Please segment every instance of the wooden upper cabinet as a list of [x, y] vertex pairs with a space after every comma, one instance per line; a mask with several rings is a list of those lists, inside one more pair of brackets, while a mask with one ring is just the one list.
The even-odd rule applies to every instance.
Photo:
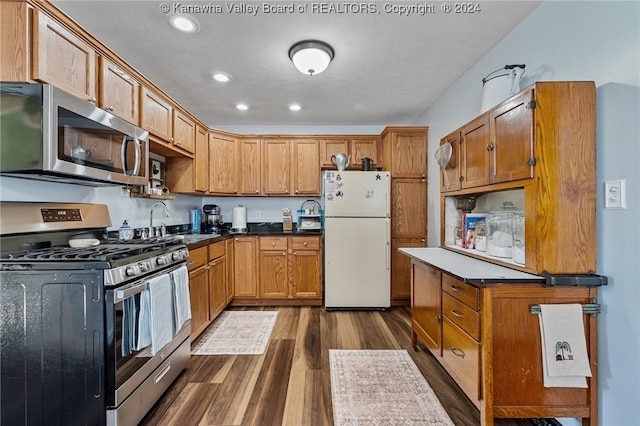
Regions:
[[209, 191], [214, 194], [231, 195], [236, 195], [238, 192], [238, 172], [237, 168], [238, 160], [238, 144], [236, 139], [228, 135], [223, 135], [216, 133], [209, 133]]
[[292, 140], [291, 143], [292, 164], [293, 168], [292, 177], [293, 195], [312, 195], [319, 196], [321, 191], [321, 182], [319, 158], [319, 144], [318, 140], [312, 139], [303, 139], [301, 140]]
[[200, 126], [196, 126], [195, 151], [194, 162], [195, 160], [195, 191], [200, 192], [207, 192], [209, 189], [209, 139], [207, 130]]
[[459, 190], [461, 186], [460, 177], [461, 170], [460, 163], [460, 131], [458, 130], [441, 139], [440, 146], [444, 145], [445, 143], [449, 143], [451, 146], [451, 157], [444, 170], [436, 163], [437, 166], [440, 170], [440, 188], [441, 192], [446, 192]]
[[32, 39], [33, 46], [32, 53], [32, 79], [51, 84], [77, 97], [93, 103], [97, 103], [97, 76], [96, 69], [97, 55], [92, 46], [41, 12], [35, 10], [33, 14]]
[[325, 168], [335, 168], [335, 164], [333, 162], [331, 157], [336, 155], [340, 153], [349, 154], [349, 141], [346, 139], [337, 138], [337, 139], [319, 139], [320, 157], [320, 167]]
[[173, 106], [167, 98], [144, 86], [141, 91], [141, 113], [140, 126], [154, 135], [166, 141], [173, 142]]
[[140, 85], [132, 76], [116, 65], [104, 57], [100, 57], [100, 69], [99, 100], [98, 105], [102, 108], [123, 119], [137, 125], [139, 117], [139, 99]]
[[32, 8], [25, 2], [19, 1], [2, 1], [0, 4], [0, 45], [5, 46], [11, 46], [11, 48], [0, 48], [0, 81], [7, 82], [16, 81], [21, 82], [31, 80], [30, 67], [31, 60], [30, 57], [30, 45], [31, 41], [30, 26]]
[[173, 145], [190, 153], [194, 153], [195, 139], [195, 122], [183, 112], [174, 108], [173, 123], [174, 134], [173, 141]]
[[378, 150], [379, 138], [375, 137], [367, 138], [335, 138], [319, 139], [320, 159], [320, 167], [325, 168], [336, 169], [331, 157], [341, 153], [351, 156], [349, 169], [362, 169], [362, 164], [361, 159], [367, 157], [372, 159], [374, 165], [380, 165]]
[[290, 179], [291, 174], [290, 153], [290, 141], [287, 139], [262, 139], [263, 159], [263, 195], [277, 195], [286, 196], [290, 194]]
[[382, 138], [383, 166], [386, 170], [390, 170], [392, 174], [392, 178], [426, 178], [427, 168], [427, 127], [411, 128], [401, 128], [388, 127], [383, 133]]
[[535, 109], [533, 104], [534, 90], [530, 89], [523, 92], [518, 96], [503, 104], [489, 113], [490, 140], [489, 144], [490, 166], [490, 183], [496, 183], [530, 178], [534, 176], [535, 157], [534, 152], [534, 130], [533, 126]]
[[262, 162], [261, 139], [253, 139], [241, 138], [239, 141], [239, 173], [240, 195], [261, 195], [262, 189], [261, 168]]
[[378, 148], [379, 140], [376, 138], [362, 138], [358, 139], [351, 139], [350, 142], [351, 168], [362, 169], [362, 158], [371, 158], [373, 165], [379, 165]]
[[489, 170], [490, 153], [489, 123], [489, 119], [488, 115], [483, 115], [464, 126], [461, 131], [461, 164], [462, 168], [461, 173], [463, 179], [461, 183], [462, 188], [467, 188], [485, 185], [489, 183]]

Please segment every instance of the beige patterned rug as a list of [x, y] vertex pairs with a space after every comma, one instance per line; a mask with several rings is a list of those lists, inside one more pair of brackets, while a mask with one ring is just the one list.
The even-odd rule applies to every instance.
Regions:
[[277, 317], [278, 311], [224, 311], [204, 333], [192, 349], [192, 355], [259, 355], [264, 353]]
[[453, 426], [453, 423], [406, 350], [330, 350], [330, 368], [334, 425], [406, 425]]

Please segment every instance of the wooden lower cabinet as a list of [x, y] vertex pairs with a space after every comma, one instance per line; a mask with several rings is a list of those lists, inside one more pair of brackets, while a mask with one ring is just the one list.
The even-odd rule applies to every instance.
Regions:
[[[253, 305], [313, 305], [320, 306], [322, 302], [322, 261], [321, 236], [264, 236], [260, 237], [236, 237], [235, 247], [236, 251], [235, 256], [236, 268], [234, 305], [248, 306]], [[253, 247], [249, 250], [248, 243], [242, 244], [239, 238], [253, 238]], [[252, 264], [248, 263], [249, 258], [256, 259]], [[252, 271], [257, 271], [254, 282]]]
[[193, 342], [224, 309], [229, 303], [227, 292], [226, 245], [225, 240], [191, 250], [189, 256], [191, 263], [189, 269], [191, 313], [191, 338]]
[[583, 419], [583, 425], [597, 425], [597, 316], [584, 315], [585, 333], [592, 377], [587, 379], [588, 388], [547, 388], [543, 386], [540, 327], [538, 315], [531, 313], [531, 306], [543, 304], [591, 303], [597, 299], [597, 291], [594, 287], [570, 286], [546, 287], [538, 283], [492, 283], [480, 285], [469, 284], [430, 265], [412, 259], [412, 338], [415, 349], [419, 338], [436, 358], [480, 411], [482, 426], [494, 425], [494, 418], [532, 418], [577, 417]]

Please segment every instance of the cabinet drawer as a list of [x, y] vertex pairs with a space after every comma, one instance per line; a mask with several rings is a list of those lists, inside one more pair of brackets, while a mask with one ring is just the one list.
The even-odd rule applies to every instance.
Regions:
[[260, 250], [287, 250], [287, 237], [260, 237]]
[[221, 241], [216, 243], [208, 245], [209, 251], [208, 260], [210, 261], [222, 256], [225, 255], [225, 241]]
[[207, 247], [200, 247], [200, 248], [189, 250], [189, 259], [192, 263], [188, 268], [190, 271], [204, 265], [208, 262], [208, 252]]
[[454, 323], [470, 335], [476, 340], [480, 341], [480, 314], [447, 293], [443, 293], [443, 314]]
[[480, 359], [479, 355], [480, 344], [459, 328], [445, 317], [443, 324], [443, 346], [442, 361], [447, 370], [461, 388], [473, 401], [477, 401], [480, 396], [480, 385], [479, 381], [480, 373]]
[[292, 237], [292, 246], [293, 250], [320, 250], [320, 241], [319, 237]]
[[463, 282], [447, 274], [442, 274], [442, 290], [459, 300], [476, 311], [479, 310], [479, 295], [478, 288]]

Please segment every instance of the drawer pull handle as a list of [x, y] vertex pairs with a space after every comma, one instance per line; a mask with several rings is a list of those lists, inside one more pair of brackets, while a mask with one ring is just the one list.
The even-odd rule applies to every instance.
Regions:
[[461, 350], [459, 349], [454, 346], [453, 345], [450, 349], [451, 352], [456, 356], [460, 357], [464, 359], [465, 355], [465, 353]]
[[464, 315], [454, 310], [450, 310], [450, 313], [456, 317], [459, 318], [464, 318]]
[[463, 292], [461, 291], [463, 290], [458, 287], [452, 285], [451, 287], [450, 285], [450, 289], [455, 292], [459, 293]]

